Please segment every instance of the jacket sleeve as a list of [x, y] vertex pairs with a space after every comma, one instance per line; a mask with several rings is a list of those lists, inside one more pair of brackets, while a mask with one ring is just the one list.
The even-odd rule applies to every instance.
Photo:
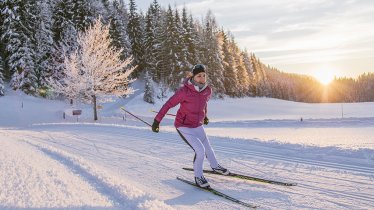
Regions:
[[179, 89], [179, 90], [175, 92], [175, 94], [171, 97], [169, 99], [162, 107], [156, 116], [155, 119], [156, 120], [159, 122], [161, 122], [164, 117], [169, 110], [177, 105], [181, 102], [182, 102], [184, 93], [182, 88]]

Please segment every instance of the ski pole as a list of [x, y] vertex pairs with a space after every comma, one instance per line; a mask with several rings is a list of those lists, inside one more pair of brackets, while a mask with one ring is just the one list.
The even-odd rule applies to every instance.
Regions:
[[123, 108], [125, 107], [120, 107], [122, 110], [131, 115], [137, 119], [141, 121], [151, 127], [152, 127], [152, 125], [138, 117], [128, 111]]
[[[174, 114], [167, 114], [169, 113], [165, 114], [171, 116], [177, 116]], [[158, 112], [151, 109], [150, 110], [151, 112], [158, 113]]]

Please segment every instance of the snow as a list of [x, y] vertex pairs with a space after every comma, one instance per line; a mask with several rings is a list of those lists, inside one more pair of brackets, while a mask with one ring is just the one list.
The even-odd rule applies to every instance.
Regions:
[[[142, 102], [143, 94], [139, 89], [132, 97], [103, 104], [99, 112], [99, 121], [93, 122], [92, 106], [81, 104], [71, 107], [67, 102], [36, 98], [6, 89], [6, 95], [0, 98], [0, 209], [93, 209], [115, 210], [120, 209], [246, 209], [244, 207], [193, 187], [176, 180], [177, 176], [192, 180], [194, 173], [180, 169], [192, 166], [193, 152], [180, 138], [173, 127], [173, 116], [168, 116], [161, 122], [160, 133], [153, 133], [148, 126], [123, 113], [118, 107], [122, 106], [151, 123], [155, 114], [150, 109], [158, 111], [165, 101], [159, 100], [153, 105]], [[372, 209], [374, 205], [374, 103], [332, 104], [305, 104], [266, 98], [253, 98], [231, 99], [211, 100], [208, 107], [210, 122], [205, 128], [221, 165], [228, 167], [232, 172], [242, 172], [248, 175], [282, 181], [297, 182], [298, 186], [286, 187], [213, 175], [205, 175], [211, 185], [219, 190], [243, 201], [259, 205], [261, 209]], [[70, 114], [73, 109], [82, 109], [82, 115], [78, 118]], [[175, 108], [168, 113], [177, 113]], [[205, 169], [210, 167], [205, 161]], [[61, 118], [65, 111], [66, 119]]]

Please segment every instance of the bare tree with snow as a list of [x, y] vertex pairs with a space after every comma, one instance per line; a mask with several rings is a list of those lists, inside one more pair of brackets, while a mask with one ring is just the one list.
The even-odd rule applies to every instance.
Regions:
[[51, 86], [54, 91], [71, 98], [79, 98], [93, 103], [94, 116], [94, 120], [98, 120], [97, 113], [97, 109], [96, 105], [98, 96], [102, 99], [109, 95], [122, 96], [133, 93], [133, 89], [127, 86], [133, 81], [128, 78], [135, 67], [131, 67], [132, 58], [131, 57], [123, 61], [120, 59], [122, 51], [110, 45], [112, 41], [109, 35], [109, 25], [103, 25], [100, 17], [84, 32], [79, 33], [78, 38], [78, 49], [65, 58], [65, 68], [64, 72], [66, 76], [61, 81], [50, 81]]

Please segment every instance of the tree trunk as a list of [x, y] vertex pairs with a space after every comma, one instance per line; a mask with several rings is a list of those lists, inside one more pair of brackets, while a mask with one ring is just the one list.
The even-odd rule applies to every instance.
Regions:
[[98, 120], [97, 113], [96, 98], [96, 97], [97, 96], [93, 95], [93, 103], [94, 107], [93, 105], [94, 111], [94, 119], [95, 121]]

